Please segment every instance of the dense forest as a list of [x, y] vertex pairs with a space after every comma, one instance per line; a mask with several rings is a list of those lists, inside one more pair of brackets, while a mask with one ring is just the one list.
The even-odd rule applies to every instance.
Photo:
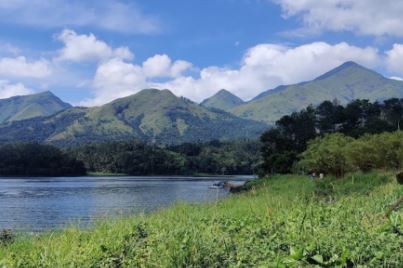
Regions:
[[259, 149], [260, 151], [260, 143], [256, 141], [239, 140], [241, 141], [226, 142], [214, 141], [206, 143], [187, 143], [180, 145], [165, 147], [160, 147], [137, 141], [127, 142], [115, 142], [100, 144], [91, 144], [80, 147], [66, 149], [68, 154], [84, 163], [86, 168], [90, 172], [113, 173], [120, 173], [132, 175], [190, 175], [213, 174], [221, 175], [236, 174], [254, 174], [260, 161]]
[[290, 115], [285, 116], [276, 122], [276, 126], [263, 134], [261, 138], [263, 163], [262, 169], [265, 174], [276, 173], [288, 173], [296, 169], [296, 164], [301, 157], [301, 153], [307, 149], [308, 142], [318, 137], [331, 133], [340, 133], [350, 137], [357, 138], [367, 134], [374, 134], [399, 130], [403, 127], [403, 99], [398, 99], [394, 98], [380, 102], [371, 103], [367, 100], [356, 100], [345, 106], [340, 105], [337, 101], [325, 101], [316, 107], [310, 106], [299, 112], [295, 112]]
[[87, 174], [83, 163], [64, 153], [59, 149], [55, 147], [47, 145], [31, 144], [12, 144], [0, 146], [0, 175], [5, 176], [78, 176]]

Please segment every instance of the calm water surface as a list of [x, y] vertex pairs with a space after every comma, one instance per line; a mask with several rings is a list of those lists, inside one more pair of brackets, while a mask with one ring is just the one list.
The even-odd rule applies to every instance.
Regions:
[[0, 230], [5, 228], [9, 229], [29, 231], [40, 231], [50, 229], [56, 229], [71, 224], [87, 225], [96, 219], [147, 212], [182, 201], [193, 203], [212, 201], [226, 196], [228, 192], [223, 189], [209, 189], [208, 187], [218, 180], [242, 181], [252, 178], [245, 176], [223, 178], [167, 177], [90, 177], [34, 178], [0, 178]]

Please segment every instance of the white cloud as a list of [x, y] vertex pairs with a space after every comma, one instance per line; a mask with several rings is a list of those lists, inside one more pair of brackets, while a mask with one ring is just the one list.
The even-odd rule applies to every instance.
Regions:
[[31, 94], [34, 92], [33, 91], [27, 88], [22, 84], [21, 83], [13, 84], [6, 80], [0, 80], [0, 99], [7, 98], [18, 95], [24, 95]]
[[280, 5], [283, 11], [284, 18], [295, 17], [301, 19], [306, 29], [299, 29], [304, 32], [309, 31], [321, 31], [325, 30], [336, 31], [352, 31], [361, 34], [379, 36], [386, 35], [399, 36], [403, 36], [403, 32], [401, 26], [403, 23], [403, 1], [389, 0], [385, 0], [381, 1], [377, 0], [318, 0], [271, 0]]
[[38, 78], [43, 78], [49, 76], [51, 73], [51, 68], [49, 64], [46, 60], [28, 61], [24, 56], [18, 56], [20, 57], [10, 58], [11, 57], [0, 58], [0, 76], [5, 77]]
[[64, 29], [57, 37], [57, 39], [63, 42], [65, 46], [60, 50], [58, 55], [57, 60], [64, 60], [76, 62], [87, 62], [103, 60], [110, 58], [116, 57], [130, 60], [134, 57], [133, 53], [126, 47], [121, 47], [114, 49], [109, 46], [104, 42], [97, 39], [93, 34], [85, 35], [78, 35], [74, 30]]
[[141, 67], [125, 62], [121, 59], [115, 58], [101, 64], [97, 69], [93, 83], [94, 88], [95, 98], [85, 100], [80, 104], [91, 106], [103, 104], [111, 101], [117, 98], [126, 96], [133, 94], [146, 87], [146, 83], [145, 76]]
[[171, 59], [165, 54], [157, 54], [152, 57], [148, 58], [143, 64], [143, 69], [146, 76], [151, 78], [156, 77], [177, 77], [181, 75], [185, 71], [192, 67], [192, 64], [186, 61], [180, 60], [176, 61], [173, 63]]
[[[379, 65], [381, 60], [377, 50], [370, 47], [362, 48], [343, 43], [332, 45], [321, 41], [309, 44], [293, 47], [271, 44], [261, 44], [251, 48], [245, 53], [239, 67], [235, 68], [212, 66], [201, 69], [196, 76], [180, 74], [192, 65], [185, 61], [173, 61], [166, 55], [156, 55], [148, 59], [141, 65], [128, 63], [121, 59], [112, 59], [101, 64], [98, 68], [94, 81], [94, 99], [86, 101], [87, 105], [102, 104], [115, 98], [129, 95], [150, 87], [163, 89], [167, 88], [173, 91], [177, 96], [184, 96], [196, 101], [200, 101], [222, 88], [227, 89], [245, 99], [250, 99], [264, 90], [270, 89], [282, 84], [290, 84], [313, 79], [327, 71], [347, 61], [352, 60], [367, 67], [373, 68]], [[166, 77], [165, 81], [158, 81], [162, 77]]]
[[394, 44], [392, 49], [388, 51], [386, 51], [386, 62], [388, 70], [389, 70], [394, 73], [399, 75], [403, 75], [403, 44]]
[[34, 27], [55, 28], [70, 26], [78, 27], [89, 26], [101, 29], [129, 34], [146, 34], [159, 32], [161, 27], [157, 18], [144, 14], [134, 1], [110, 0], [89, 1], [71, 0], [2, 0], [0, 3], [0, 21]]
[[219, 89], [224, 88], [245, 99], [249, 99], [255, 96], [264, 90], [270, 89], [282, 84], [290, 84], [313, 79], [327, 71], [338, 66], [347, 61], [352, 60], [365, 66], [370, 67], [375, 67], [379, 62], [379, 56], [377, 50], [373, 48], [361, 48], [342, 43], [332, 45], [321, 42], [317, 42], [296, 47], [290, 47], [272, 44], [260, 44], [248, 50], [244, 56], [240, 68], [223, 68], [212, 66], [201, 70], [199, 78], [185, 77], [181, 77], [166, 83], [154, 84], [155, 87], [162, 88], [171, 88], [176, 94], [185, 96], [197, 101], [213, 94]]

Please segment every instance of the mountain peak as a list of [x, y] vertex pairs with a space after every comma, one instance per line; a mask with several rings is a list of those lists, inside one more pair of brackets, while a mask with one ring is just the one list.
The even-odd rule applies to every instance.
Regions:
[[71, 105], [62, 101], [51, 92], [48, 91], [38, 93], [29, 95], [17, 96], [5, 99], [0, 99], [0, 108], [2, 112], [0, 116], [0, 123], [15, 121], [36, 117], [43, 116], [47, 116], [51, 115], [60, 111], [71, 107]]
[[350, 75], [355, 72], [361, 72], [378, 76], [380, 76], [379, 74], [357, 63], [353, 61], [349, 61], [345, 62], [339, 66], [314, 79], [314, 81], [316, 81], [326, 79], [333, 76], [340, 75], [350, 74]]
[[225, 89], [221, 89], [215, 94], [209, 98], [205, 99], [200, 105], [205, 107], [219, 109], [226, 111], [244, 103], [244, 101], [232, 93]]

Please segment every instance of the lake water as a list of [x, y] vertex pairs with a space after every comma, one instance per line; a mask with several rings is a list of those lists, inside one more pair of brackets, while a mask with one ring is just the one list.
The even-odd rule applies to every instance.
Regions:
[[223, 189], [208, 189], [217, 180], [243, 181], [252, 178], [247, 176], [221, 178], [169, 177], [69, 177], [47, 178], [0, 178], [0, 229], [10, 229], [28, 231], [39, 231], [59, 228], [71, 224], [87, 225], [96, 219], [149, 212], [156, 209], [172, 205], [173, 203], [183, 201], [193, 203], [212, 201], [226, 196], [228, 192]]

